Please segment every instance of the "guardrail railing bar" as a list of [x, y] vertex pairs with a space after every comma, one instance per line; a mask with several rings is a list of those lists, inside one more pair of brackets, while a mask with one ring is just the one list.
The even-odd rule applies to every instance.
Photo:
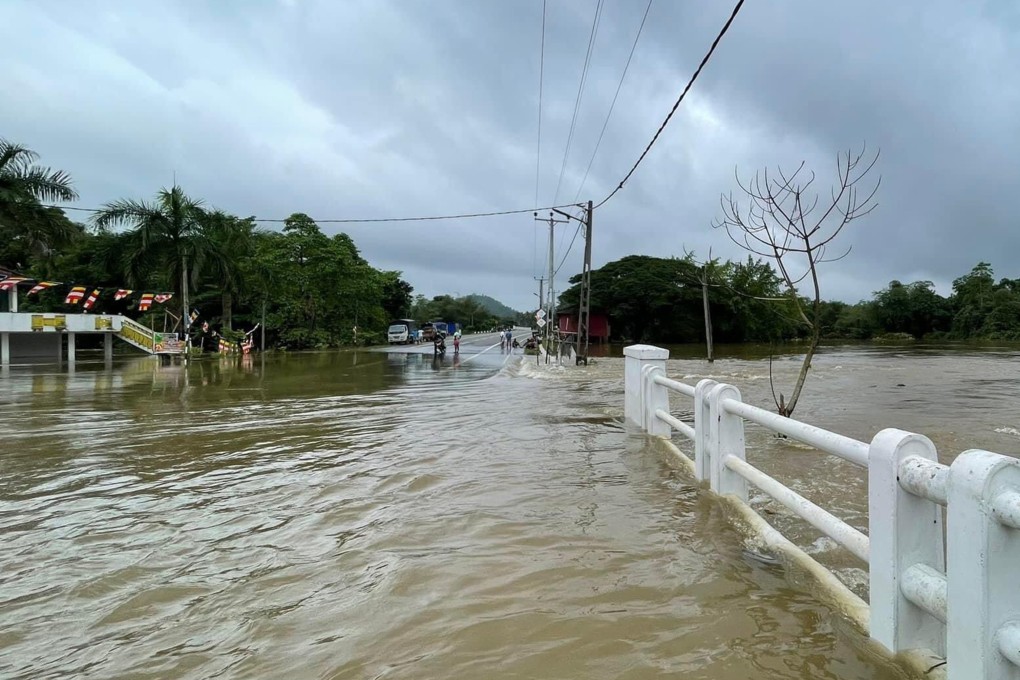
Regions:
[[999, 630], [996, 636], [996, 640], [999, 651], [1014, 665], [1020, 667], [1020, 621], [1010, 621], [1002, 626]]
[[947, 622], [947, 580], [946, 575], [925, 564], [915, 564], [905, 570], [900, 580], [900, 587], [905, 598], [943, 623]]
[[654, 382], [667, 388], [693, 398], [695, 395], [695, 387], [669, 378], [662, 375], [656, 375], [652, 378]]
[[857, 440], [814, 426], [732, 399], [724, 399], [721, 405], [725, 411], [741, 416], [746, 421], [752, 422], [841, 458], [862, 467], [868, 467], [868, 445]]
[[780, 482], [745, 461], [728, 455], [723, 462], [726, 466], [839, 544], [868, 564], [870, 555], [870, 542], [868, 536], [819, 506], [788, 488]]
[[902, 488], [913, 494], [944, 506], [948, 505], [948, 489], [950, 473], [950, 467], [937, 462], [917, 456], [909, 456], [899, 463], [899, 483]]
[[661, 409], [657, 409], [654, 414], [657, 418], [668, 424], [674, 429], [678, 431], [690, 440], [696, 440], [696, 433], [693, 427]]
[[990, 504], [990, 510], [997, 521], [1013, 529], [1020, 529], [1020, 490], [1016, 489], [1010, 489], [1000, 493], [993, 498]]

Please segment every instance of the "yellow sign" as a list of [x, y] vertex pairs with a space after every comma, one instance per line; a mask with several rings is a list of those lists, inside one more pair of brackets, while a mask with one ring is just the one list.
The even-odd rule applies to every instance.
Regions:
[[33, 314], [31, 318], [31, 331], [44, 331], [51, 328], [57, 331], [62, 331], [66, 329], [66, 315], [41, 315]]

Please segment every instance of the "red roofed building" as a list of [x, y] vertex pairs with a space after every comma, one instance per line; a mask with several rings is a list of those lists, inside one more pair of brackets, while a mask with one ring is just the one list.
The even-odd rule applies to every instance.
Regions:
[[[603, 312], [592, 309], [590, 313], [589, 324], [589, 340], [595, 340], [603, 343], [608, 342], [610, 335], [610, 326], [608, 316]], [[559, 332], [573, 334], [578, 333], [578, 308], [562, 308], [557, 311], [557, 324]]]

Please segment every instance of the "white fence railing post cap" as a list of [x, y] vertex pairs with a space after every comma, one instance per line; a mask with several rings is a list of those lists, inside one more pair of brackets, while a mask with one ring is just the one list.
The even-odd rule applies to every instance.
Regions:
[[959, 488], [966, 488], [978, 498], [991, 491], [984, 486], [992, 484], [995, 479], [995, 473], [1004, 468], [1015, 468], [1020, 467], [1020, 459], [1014, 458], [983, 450], [973, 449], [962, 452], [951, 464], [953, 485]]
[[912, 494], [899, 483], [900, 465], [904, 459], [913, 456], [937, 462], [937, 451], [930, 439], [922, 435], [894, 428], [880, 430], [871, 440], [868, 456], [868, 491], [870, 554], [869, 564], [870, 636], [894, 653], [908, 649], [925, 648], [941, 655], [945, 648], [945, 624], [906, 597], [903, 587], [904, 573], [916, 565], [924, 565], [940, 572], [945, 568], [941, 507], [931, 501]]
[[1016, 583], [1016, 565], [1020, 563], [1020, 541], [1015, 530], [999, 522], [993, 511], [998, 494], [1020, 488], [1020, 459], [973, 448], [962, 453], [951, 463], [948, 508], [948, 656], [951, 678], [990, 680], [1014, 680], [1020, 676], [1020, 669], [1014, 663], [1015, 649], [1002, 649], [1003, 643], [1012, 641], [1010, 624], [1020, 616], [1020, 590]]
[[669, 356], [669, 350], [651, 345], [640, 344], [628, 346], [624, 348], [624, 356], [644, 360], [666, 360]]

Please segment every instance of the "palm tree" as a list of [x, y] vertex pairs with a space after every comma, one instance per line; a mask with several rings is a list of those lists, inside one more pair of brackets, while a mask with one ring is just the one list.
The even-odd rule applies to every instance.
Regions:
[[232, 313], [233, 303], [236, 297], [247, 292], [248, 286], [245, 263], [253, 255], [255, 224], [251, 218], [243, 219], [216, 210], [207, 214], [206, 223], [206, 233], [214, 249], [210, 263], [211, 274], [217, 279], [217, 286], [220, 290], [222, 311], [221, 320], [225, 329], [232, 329]]
[[77, 199], [70, 176], [65, 172], [35, 165], [39, 155], [25, 147], [0, 138], [0, 231], [8, 241], [23, 240], [30, 252], [40, 257], [47, 257], [54, 247], [75, 237], [78, 233], [75, 225], [67, 219], [59, 209], [43, 206], [43, 201], [71, 201]]
[[134, 228], [131, 241], [135, 245], [127, 255], [129, 273], [136, 285], [143, 280], [147, 272], [156, 271], [169, 282], [180, 281], [182, 321], [186, 332], [189, 325], [189, 283], [195, 280], [206, 261], [215, 255], [216, 250], [207, 233], [208, 213], [202, 208], [202, 201], [188, 197], [178, 185], [170, 189], [161, 189], [154, 202], [123, 199], [109, 203], [92, 217], [96, 229], [104, 230], [119, 225], [129, 225]]

